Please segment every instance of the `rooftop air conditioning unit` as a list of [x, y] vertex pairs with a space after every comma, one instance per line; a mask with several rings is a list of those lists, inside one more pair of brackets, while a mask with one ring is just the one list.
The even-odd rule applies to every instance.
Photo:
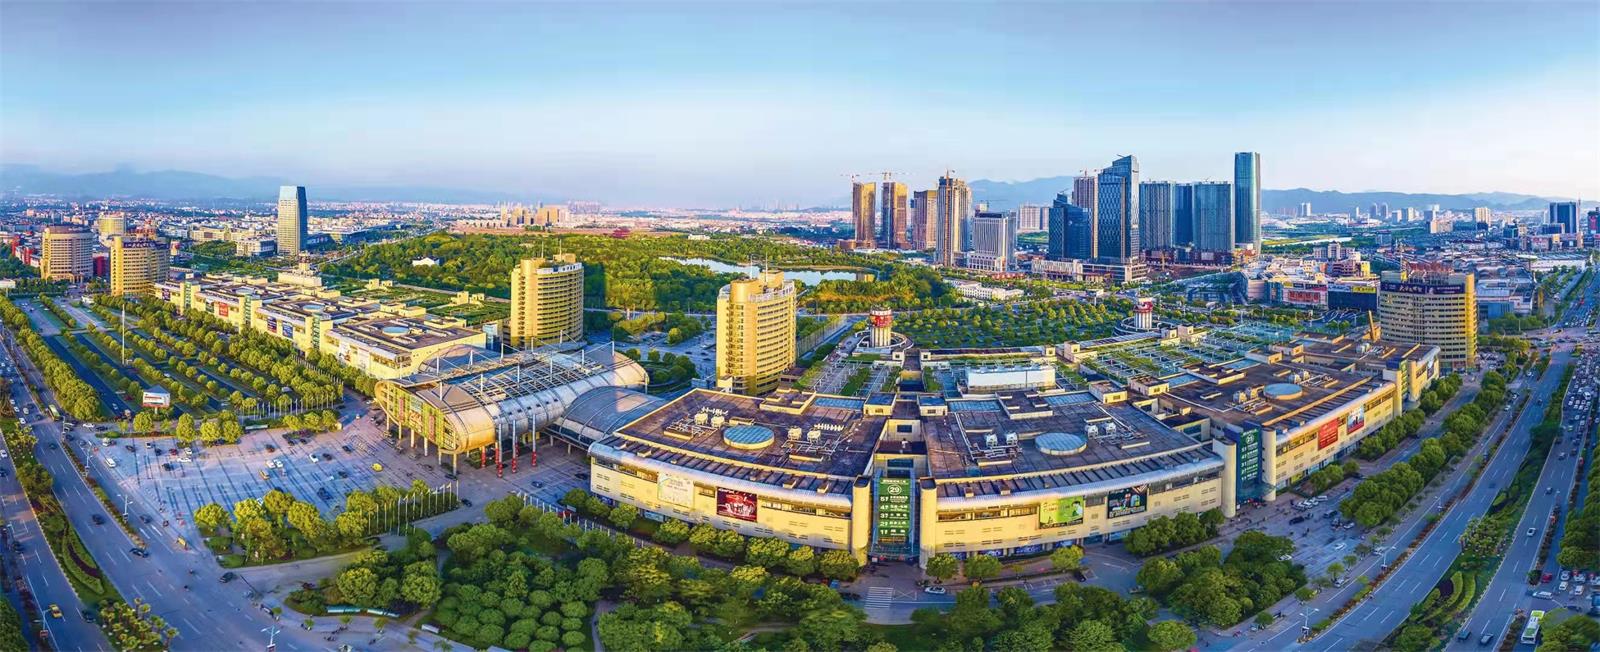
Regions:
[[714, 414], [710, 420], [710, 425], [714, 428], [719, 428], [723, 426], [727, 418], [721, 414]]
[[995, 434], [991, 433], [985, 435], [984, 440], [986, 448], [995, 448], [998, 444], [998, 438]]
[[1091, 424], [1086, 426], [1086, 433], [1088, 437], [1093, 438], [1098, 437], [1099, 433], [1099, 425]]
[[1107, 436], [1112, 436], [1116, 433], [1117, 429], [1117, 425], [1113, 422], [1109, 422], [1104, 425], [1104, 431]]
[[704, 425], [708, 422], [709, 418], [708, 413], [704, 411], [700, 411], [694, 415], [694, 419], [695, 423], [700, 425]]
[[1018, 435], [1015, 433], [1007, 433], [1005, 436], [1005, 441], [1008, 446], [1014, 446], [1018, 445]]
[[811, 443], [819, 442], [822, 434], [820, 429], [814, 427], [807, 431], [807, 438]]
[[787, 430], [787, 439], [791, 441], [799, 441], [802, 437], [802, 429], [797, 426], [790, 426]]

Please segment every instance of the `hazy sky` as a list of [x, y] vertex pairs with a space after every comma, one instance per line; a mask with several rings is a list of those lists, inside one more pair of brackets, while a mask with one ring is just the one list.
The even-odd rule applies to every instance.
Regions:
[[947, 166], [965, 178], [1028, 179], [1105, 165], [1118, 154], [1135, 153], [1147, 178], [1227, 179], [1234, 150], [1260, 151], [1265, 187], [1428, 192], [1506, 191], [1600, 198], [1600, 2], [1346, 3], [913, 3], [569, 4], [509, 3], [128, 4], [0, 3], [0, 161], [67, 171], [95, 171], [126, 163], [143, 170], [184, 169], [232, 176], [271, 175], [317, 184], [427, 184], [601, 200], [688, 206], [821, 202], [846, 196], [844, 175], [889, 170], [924, 188]]

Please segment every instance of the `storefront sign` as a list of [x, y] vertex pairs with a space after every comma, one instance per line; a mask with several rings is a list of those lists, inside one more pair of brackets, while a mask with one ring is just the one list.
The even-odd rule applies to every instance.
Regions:
[[886, 475], [878, 477], [877, 498], [877, 528], [878, 540], [882, 543], [904, 543], [909, 540], [911, 515], [911, 479], [907, 477], [893, 477]]

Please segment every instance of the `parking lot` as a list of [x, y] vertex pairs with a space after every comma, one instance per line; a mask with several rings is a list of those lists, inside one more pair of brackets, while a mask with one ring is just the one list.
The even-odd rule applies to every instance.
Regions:
[[420, 448], [398, 447], [365, 415], [347, 424], [340, 432], [323, 434], [290, 444], [283, 432], [271, 431], [248, 433], [240, 444], [205, 447], [194, 455], [170, 438], [110, 439], [108, 447], [86, 427], [74, 432], [80, 456], [142, 504], [129, 506], [129, 515], [171, 522], [183, 531], [194, 533], [188, 519], [198, 507], [214, 502], [230, 509], [239, 500], [259, 498], [275, 487], [318, 507], [329, 518], [341, 511], [345, 495], [353, 490], [370, 490], [381, 484], [406, 486], [419, 479], [432, 488], [452, 484], [460, 496], [471, 501], [487, 501], [515, 492], [553, 503], [574, 486], [587, 486], [587, 462], [581, 452], [567, 453], [565, 445], [548, 445], [540, 450], [537, 469], [529, 469], [526, 451], [514, 473], [507, 464], [503, 478], [497, 476], [492, 459], [488, 469], [471, 468], [464, 455], [457, 479], [448, 478], [449, 457], [439, 466], [434, 456], [423, 456]]

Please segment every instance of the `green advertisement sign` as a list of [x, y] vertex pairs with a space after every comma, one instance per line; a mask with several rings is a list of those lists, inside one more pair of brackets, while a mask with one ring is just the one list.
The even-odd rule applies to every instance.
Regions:
[[1070, 497], [1044, 501], [1039, 504], [1039, 527], [1057, 527], [1075, 525], [1083, 522], [1085, 502], [1083, 497]]
[[878, 478], [876, 509], [877, 537], [879, 542], [889, 544], [904, 543], [909, 541], [911, 521], [911, 478], [884, 475]]

